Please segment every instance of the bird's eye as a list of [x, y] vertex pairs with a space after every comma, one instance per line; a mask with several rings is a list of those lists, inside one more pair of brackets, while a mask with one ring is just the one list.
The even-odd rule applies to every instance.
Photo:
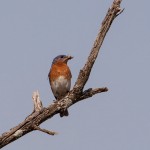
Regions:
[[61, 58], [64, 58], [64, 56], [61, 56]]

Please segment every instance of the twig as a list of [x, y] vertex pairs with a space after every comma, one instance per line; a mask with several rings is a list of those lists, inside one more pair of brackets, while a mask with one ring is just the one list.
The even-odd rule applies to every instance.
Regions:
[[55, 135], [59, 133], [52, 131], [51, 131], [44, 129], [43, 129], [38, 126], [34, 126], [34, 129], [37, 130], [38, 130], [42, 132], [46, 133], [50, 135]]
[[34, 109], [33, 112], [37, 112], [40, 111], [43, 107], [42, 103], [40, 99], [39, 93], [37, 90], [35, 93], [34, 91], [32, 97], [34, 105]]

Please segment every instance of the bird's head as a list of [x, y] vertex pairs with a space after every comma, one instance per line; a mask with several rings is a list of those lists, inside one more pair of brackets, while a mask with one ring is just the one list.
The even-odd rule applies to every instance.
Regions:
[[73, 57], [72, 56], [62, 55], [58, 55], [58, 56], [54, 58], [52, 64], [59, 63], [66, 63], [67, 65], [68, 60], [72, 59]]

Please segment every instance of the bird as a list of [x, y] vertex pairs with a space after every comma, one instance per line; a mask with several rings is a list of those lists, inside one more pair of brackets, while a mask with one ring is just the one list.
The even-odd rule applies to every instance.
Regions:
[[[66, 95], [70, 90], [71, 84], [71, 80], [72, 76], [69, 66], [67, 64], [68, 60], [70, 60], [74, 57], [71, 56], [63, 55], [59, 55], [53, 59], [52, 63], [48, 76], [51, 89], [53, 94], [56, 99], [57, 100], [59, 101], [61, 99], [66, 96]], [[60, 117], [67, 116], [69, 115], [67, 108], [66, 110], [60, 112]]]

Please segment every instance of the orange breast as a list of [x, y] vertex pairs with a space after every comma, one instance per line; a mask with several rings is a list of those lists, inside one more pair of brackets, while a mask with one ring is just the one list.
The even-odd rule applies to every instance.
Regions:
[[58, 64], [53, 64], [50, 71], [48, 77], [49, 75], [49, 80], [52, 81], [53, 81], [59, 77], [59, 76], [63, 76], [67, 79], [71, 79], [72, 76], [69, 68], [67, 65], [68, 64], [62, 63], [56, 63]]

